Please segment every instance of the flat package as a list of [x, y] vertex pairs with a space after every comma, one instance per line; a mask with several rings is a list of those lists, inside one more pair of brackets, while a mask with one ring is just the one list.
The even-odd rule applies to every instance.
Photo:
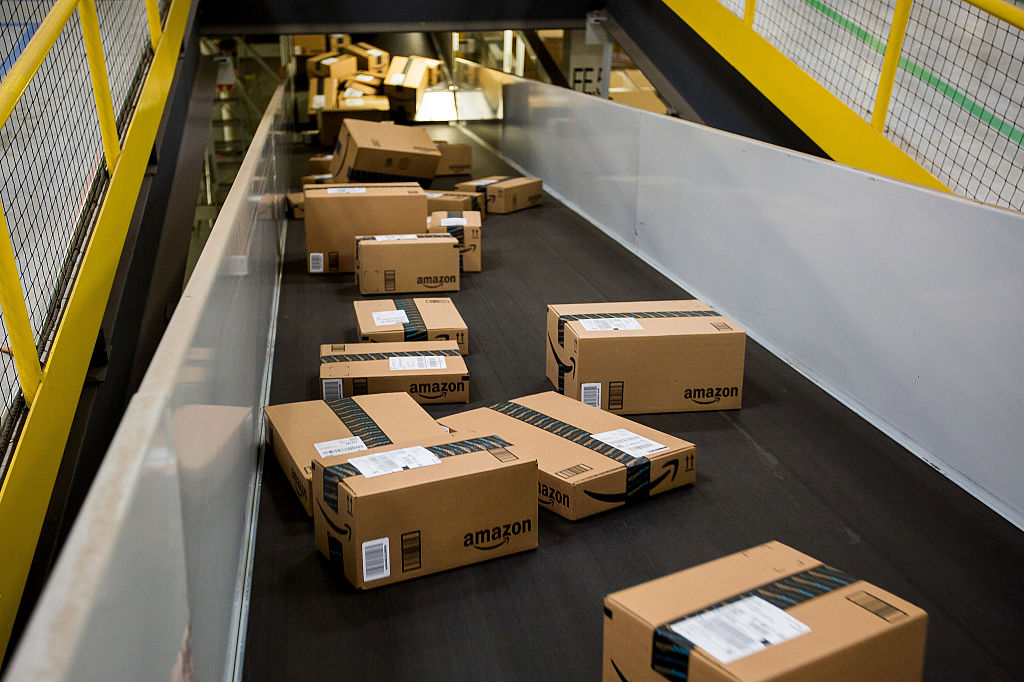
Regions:
[[413, 298], [357, 300], [353, 302], [355, 312], [357, 333], [361, 342], [385, 342], [455, 340], [461, 353], [465, 355], [469, 353], [468, 328], [451, 298], [444, 297], [438, 298], [419, 297]]
[[486, 186], [486, 194], [488, 211], [495, 214], [501, 214], [510, 213], [542, 204], [543, 196], [542, 181], [538, 178], [523, 177], [505, 180]]
[[355, 271], [355, 237], [359, 235], [387, 234], [397, 232], [420, 233], [424, 231], [423, 220], [426, 203], [425, 192], [415, 183], [396, 183], [392, 184], [332, 184], [328, 186], [308, 186], [304, 188], [306, 223], [307, 271], [311, 274], [349, 272]]
[[759, 680], [882, 680], [897, 682], [922, 680], [928, 616], [922, 609], [884, 590], [778, 542], [771, 542], [608, 595], [604, 601], [603, 681], [607, 682], [676, 680], [738, 682]]
[[452, 190], [438, 191], [431, 190], [426, 192], [428, 215], [438, 211], [466, 211], [471, 210], [480, 212], [482, 218], [486, 217], [486, 198], [484, 193], [478, 192], [450, 191]]
[[[446, 432], [406, 393], [381, 393], [334, 400], [329, 403], [318, 400], [268, 406], [264, 408], [271, 430], [275, 456], [308, 515], [312, 515], [312, 462], [344, 453], [364, 451], [371, 447], [441, 435]], [[372, 422], [374, 429], [366, 428]]]
[[339, 182], [353, 181], [380, 182], [412, 180], [426, 183], [434, 177], [441, 155], [425, 129], [418, 127], [397, 125], [346, 118], [341, 127], [333, 154], [334, 160], [331, 170]]
[[470, 144], [464, 143], [452, 143], [442, 140], [434, 140], [442, 156], [436, 174], [440, 176], [471, 174], [472, 170], [472, 148]]
[[456, 340], [381, 343], [327, 344], [320, 346], [320, 374], [322, 397], [329, 402], [344, 396], [350, 397], [372, 393], [407, 392], [420, 404], [468, 402], [470, 379], [467, 367]]
[[516, 444], [537, 458], [539, 469], [538, 502], [563, 517], [576, 520], [627, 504], [631, 504], [695, 481], [696, 447], [690, 442], [586, 405], [552, 391], [516, 399], [442, 418], [438, 422], [457, 433], [468, 430], [495, 433]]
[[588, 404], [622, 414], [739, 409], [741, 405], [746, 335], [744, 331], [703, 302], [696, 300], [655, 301], [548, 305], [547, 314], [546, 375], [559, 392]]
[[439, 211], [433, 213], [427, 229], [428, 233], [443, 234], [447, 233], [459, 241], [460, 255], [460, 267], [463, 272], [480, 272], [482, 268], [482, 223], [481, 214], [476, 211]]
[[390, 110], [390, 103], [387, 97], [376, 95], [368, 95], [360, 92], [353, 95], [345, 93], [339, 93], [332, 103], [317, 112], [317, 118], [320, 143], [325, 146], [329, 146], [335, 143], [337, 139], [344, 120], [349, 119], [355, 119], [374, 122], [380, 122], [387, 118]]
[[537, 508], [533, 493], [537, 479], [537, 462], [508, 441], [489, 434], [463, 434], [458, 437], [444, 436], [382, 446], [368, 450], [314, 461], [314, 532], [317, 549], [358, 589], [370, 589], [519, 552], [537, 548]]
[[357, 43], [351, 43], [342, 47], [345, 52], [352, 55], [356, 58], [358, 70], [376, 75], [383, 76], [387, 71], [390, 58], [390, 54], [366, 42], [359, 42]]
[[355, 268], [357, 284], [361, 294], [410, 293], [441, 291], [458, 291], [460, 287], [460, 245], [457, 239], [445, 234], [401, 234], [362, 236], [356, 238]]

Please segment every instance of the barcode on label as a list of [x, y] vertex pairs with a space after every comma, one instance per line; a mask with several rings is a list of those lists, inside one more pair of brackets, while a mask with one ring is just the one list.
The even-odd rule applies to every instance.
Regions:
[[623, 381], [609, 381], [608, 400], [608, 411], [623, 410], [624, 383]]
[[389, 357], [389, 371], [420, 370], [429, 370], [446, 369], [446, 361], [444, 356], [414, 356], [410, 357]]
[[601, 408], [601, 383], [596, 382], [594, 383], [585, 383], [581, 384], [581, 402], [589, 406]]
[[338, 439], [330, 441], [315, 443], [314, 446], [321, 458], [325, 458], [354, 452], [367, 450], [365, 443], [356, 435], [351, 437]]
[[616, 429], [610, 431], [592, 434], [593, 438], [618, 449], [634, 457], [643, 457], [667, 450], [668, 447], [626, 429]]
[[581, 463], [557, 472], [556, 475], [564, 479], [568, 479], [591, 470], [593, 468], [583, 463]]
[[324, 257], [323, 253], [316, 252], [309, 254], [309, 269], [311, 273], [323, 273]]
[[362, 543], [363, 569], [363, 577], [364, 583], [390, 577], [390, 561], [389, 538], [386, 537]]
[[402, 571], [405, 572], [415, 570], [421, 568], [421, 543], [420, 530], [405, 533], [401, 535], [402, 555]]
[[580, 321], [581, 326], [588, 331], [638, 330], [644, 329], [635, 318], [624, 317], [612, 318], [586, 319]]
[[345, 396], [343, 396], [342, 379], [326, 379], [322, 381], [323, 395], [323, 399], [329, 402], [339, 400]]
[[731, 331], [732, 329], [727, 323], [723, 322], [714, 322], [710, 323], [719, 331]]
[[327, 191], [328, 194], [362, 194], [367, 192], [366, 187], [348, 187], [346, 188], [328, 188]]
[[391, 292], [395, 291], [396, 287], [396, 270], [385, 270], [384, 274], [385, 292]]
[[377, 241], [388, 241], [410, 239], [416, 239], [418, 235], [414, 234], [390, 234], [388, 235], [375, 235], [374, 238]]
[[723, 663], [727, 664], [811, 631], [809, 627], [781, 609], [758, 597], [748, 597], [671, 624], [670, 628]]
[[320, 109], [324, 108], [325, 104], [325, 95], [314, 95], [313, 100], [313, 109]]

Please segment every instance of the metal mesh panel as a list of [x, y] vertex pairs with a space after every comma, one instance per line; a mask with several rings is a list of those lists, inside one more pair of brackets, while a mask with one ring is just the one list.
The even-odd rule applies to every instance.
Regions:
[[[65, 26], [6, 123], [0, 129], [0, 200], [5, 214], [29, 314], [32, 331], [41, 356], [44, 360], [69, 292], [97, 201], [107, 179], [98, 121], [79, 18], [77, 11]], [[96, 4], [114, 108], [122, 129], [137, 96], [141, 77], [152, 55], [143, 0], [99, 0]], [[0, 3], [0, 75], [6, 75], [53, 4], [49, 2], [7, 2]], [[17, 404], [20, 391], [12, 356], [0, 353], [0, 407], [3, 411], [3, 432], [10, 432], [11, 406]], [[6, 347], [9, 337], [1, 314], [0, 334]]]
[[744, 16], [745, 8], [745, 0], [720, 0], [720, 3], [739, 17], [741, 18]]

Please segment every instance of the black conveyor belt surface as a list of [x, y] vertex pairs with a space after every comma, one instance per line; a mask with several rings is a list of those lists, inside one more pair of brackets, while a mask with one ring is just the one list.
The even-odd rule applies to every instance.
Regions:
[[[743, 410], [640, 416], [634, 419], [697, 443], [697, 484], [573, 524], [541, 508], [539, 550], [360, 593], [334, 574], [313, 546], [311, 524], [269, 450], [265, 461], [244, 667], [245, 679], [448, 680], [599, 680], [604, 595], [774, 538], [906, 598], [930, 612], [927, 679], [1020, 679], [1024, 666], [1024, 534], [752, 341], [748, 341]], [[488, 216], [484, 228], [484, 272], [467, 275], [454, 299], [471, 329], [472, 404], [429, 407], [434, 417], [544, 390], [544, 316], [546, 303], [681, 298], [687, 294], [569, 209], [547, 196], [544, 206], [504, 216]], [[272, 404], [317, 398], [318, 344], [356, 340], [351, 301], [358, 296], [351, 276], [306, 276], [302, 222], [289, 224], [272, 383]], [[513, 171], [477, 145], [474, 177]], [[438, 125], [431, 134], [459, 140], [460, 130]], [[294, 161], [295, 179], [304, 172], [306, 152], [298, 151]], [[434, 187], [451, 187], [457, 179], [443, 178]]]

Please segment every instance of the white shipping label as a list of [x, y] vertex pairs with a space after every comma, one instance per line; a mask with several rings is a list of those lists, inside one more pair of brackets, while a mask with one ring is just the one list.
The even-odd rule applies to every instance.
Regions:
[[375, 81], [375, 77], [371, 75], [367, 74], [358, 74], [355, 76], [355, 80], [366, 83], [371, 83]]
[[376, 49], [367, 49], [366, 54], [370, 56], [379, 56], [384, 54], [383, 51]]
[[349, 459], [349, 463], [367, 478], [375, 477], [408, 469], [412, 469], [439, 464], [441, 459], [422, 446], [413, 446], [406, 448], [374, 453]]
[[810, 628], [781, 609], [756, 596], [751, 596], [669, 625], [671, 629], [689, 640], [709, 654], [723, 663], [727, 664], [771, 646], [810, 632]]
[[362, 194], [367, 192], [367, 189], [364, 187], [347, 187], [343, 188], [328, 188], [327, 191], [328, 194]]
[[390, 235], [377, 235], [373, 238], [377, 241], [387, 241], [407, 239], [416, 239], [418, 235], [414, 234], [392, 234]]
[[389, 357], [389, 370], [394, 371], [417, 370], [426, 370], [447, 369], [446, 364], [446, 360], [444, 356], [400, 356], [400, 357]]
[[324, 108], [325, 104], [325, 95], [320, 94], [318, 95], [314, 95], [313, 100], [313, 109], [320, 109]]
[[437, 198], [443, 196], [443, 192], [426, 192], [425, 195], [429, 198]]
[[404, 81], [406, 76], [407, 75], [403, 73], [393, 75], [391, 80], [391, 84], [396, 86], [400, 86], [404, 85]]
[[351, 437], [338, 439], [330, 441], [315, 443], [314, 446], [321, 458], [325, 458], [333, 456], [347, 454], [353, 452], [368, 450], [365, 444], [357, 435]]
[[580, 323], [586, 331], [635, 330], [642, 330], [643, 328], [635, 318], [625, 317], [620, 317], [616, 318], [592, 319], [580, 320]]
[[323, 59], [320, 63], [325, 66], [329, 66], [334, 63], [338, 62], [340, 60], [336, 57], [331, 57], [329, 58]]
[[301, 56], [303, 53], [303, 47], [299, 45], [295, 45], [294, 47], [293, 45], [293, 54], [297, 56]]
[[464, 218], [445, 218], [441, 220], [441, 225], [445, 227], [452, 226], [461, 226], [465, 227], [467, 224], [467, 220]]
[[484, 180], [471, 181], [470, 185], [478, 188], [485, 187], [492, 184], [496, 183], [500, 181], [500, 179], [488, 179]]
[[592, 383], [581, 383], [581, 396], [580, 400], [585, 404], [594, 407], [601, 408], [601, 389], [602, 385], [599, 381]]
[[371, 313], [376, 326], [382, 326], [398, 324], [405, 324], [409, 323], [408, 314], [403, 310], [388, 310], [384, 311], [376, 311]]
[[346, 92], [345, 106], [353, 107], [364, 106], [364, 99], [361, 97], [349, 97]]
[[348, 98], [359, 98], [361, 103], [364, 93], [362, 91], [354, 88], [346, 88], [343, 92], [343, 97]]
[[367, 582], [390, 577], [390, 561], [389, 538], [386, 537], [366, 542], [361, 544], [363, 563], [363, 581]]
[[323, 266], [324, 256], [322, 252], [313, 252], [309, 254], [309, 271], [312, 273], [322, 273], [324, 270]]
[[667, 450], [668, 447], [625, 429], [617, 429], [592, 435], [593, 438], [618, 449], [634, 457], [643, 457]]

